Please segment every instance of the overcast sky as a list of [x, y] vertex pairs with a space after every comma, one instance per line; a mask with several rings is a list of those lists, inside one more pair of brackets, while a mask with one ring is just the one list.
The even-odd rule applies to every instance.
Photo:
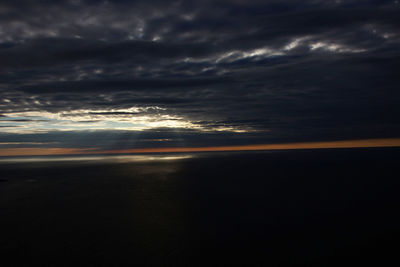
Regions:
[[288, 0], [179, 1], [154, 0], [138, 1], [78, 1], [12, 0], [0, 2], [0, 148], [45, 147], [116, 149], [149, 147], [237, 145], [309, 141], [322, 141], [396, 137], [400, 137], [400, 1], [311, 0], [307, 1]]

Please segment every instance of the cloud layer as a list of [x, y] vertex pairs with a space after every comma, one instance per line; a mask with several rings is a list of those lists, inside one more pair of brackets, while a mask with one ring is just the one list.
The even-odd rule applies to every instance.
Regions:
[[400, 76], [396, 73], [400, 66], [399, 1], [288, 1], [94, 1], [35, 1], [23, 0], [0, 2], [0, 137], [5, 146], [17, 147], [19, 142], [34, 142], [65, 147], [96, 147], [113, 148], [188, 145], [248, 144], [264, 142], [301, 141], [389, 137], [400, 137]]

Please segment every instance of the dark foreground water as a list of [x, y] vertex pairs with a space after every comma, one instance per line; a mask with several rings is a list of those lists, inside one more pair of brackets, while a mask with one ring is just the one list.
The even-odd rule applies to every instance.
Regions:
[[338, 266], [366, 263], [399, 263], [400, 223], [400, 149], [340, 149], [332, 150], [288, 151], [253, 153], [224, 153], [206, 154], [136, 157], [62, 159], [58, 161], [30, 161], [8, 162], [3, 160], [0, 165], [0, 266], [79, 266], [106, 266], [142, 264], [173, 265], [250, 264], [277, 266], [295, 265]]

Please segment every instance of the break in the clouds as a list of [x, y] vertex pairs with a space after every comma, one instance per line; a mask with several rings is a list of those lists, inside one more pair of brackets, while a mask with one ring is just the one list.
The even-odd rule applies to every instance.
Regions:
[[113, 148], [195, 145], [199, 146], [321, 140], [395, 137], [400, 136], [400, 77], [397, 72], [400, 67], [400, 1], [337, 0], [233, 1], [78, 1], [44, 1], [14, 0], [0, 2], [0, 146], [92, 147]]

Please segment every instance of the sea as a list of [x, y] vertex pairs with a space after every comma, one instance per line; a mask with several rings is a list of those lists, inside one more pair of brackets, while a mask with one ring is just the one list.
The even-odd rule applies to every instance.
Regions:
[[241, 152], [176, 153], [166, 154], [30, 157], [0, 158], [0, 266], [125, 266], [141, 265], [174, 266], [246, 265], [265, 266], [361, 266], [367, 263], [377, 266], [399, 263], [400, 233], [400, 148], [360, 148], [354, 149], [323, 149]]

